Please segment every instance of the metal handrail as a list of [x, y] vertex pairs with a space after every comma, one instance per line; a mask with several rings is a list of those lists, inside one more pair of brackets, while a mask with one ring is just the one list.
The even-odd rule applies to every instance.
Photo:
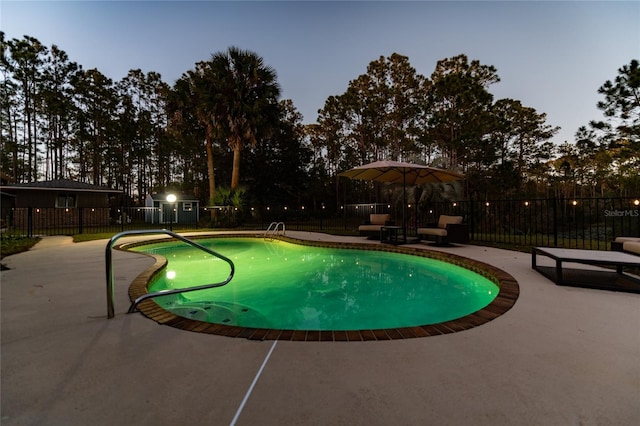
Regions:
[[280, 225], [282, 225], [282, 235], [286, 235], [286, 228], [284, 222], [277, 222], [273, 221], [268, 227], [263, 236], [266, 239], [268, 236], [270, 231], [274, 234], [272, 235], [277, 235], [278, 230]]
[[153, 293], [148, 293], [137, 298], [130, 306], [128, 313], [135, 313], [136, 306], [144, 300], [155, 297], [165, 295], [181, 293], [223, 286], [227, 284], [233, 278], [235, 271], [235, 267], [232, 261], [228, 258], [214, 251], [195, 242], [173, 232], [165, 229], [155, 229], [153, 230], [134, 230], [124, 231], [114, 235], [109, 241], [106, 247], [105, 259], [106, 267], [107, 293], [107, 300], [108, 318], [112, 318], [115, 316], [114, 309], [114, 287], [113, 282], [112, 251], [113, 245], [119, 238], [129, 235], [158, 234], [158, 233], [165, 234], [184, 242], [228, 263], [230, 267], [230, 274], [225, 280], [221, 282], [180, 289], [161, 290]]

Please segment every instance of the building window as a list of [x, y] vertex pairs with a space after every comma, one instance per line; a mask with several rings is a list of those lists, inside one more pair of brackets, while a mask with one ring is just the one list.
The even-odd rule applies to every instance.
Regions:
[[193, 210], [192, 202], [184, 202], [183, 205], [183, 211], [187, 211], [189, 212]]
[[74, 208], [77, 206], [76, 201], [76, 195], [64, 194], [60, 194], [56, 196], [55, 207], [58, 208]]

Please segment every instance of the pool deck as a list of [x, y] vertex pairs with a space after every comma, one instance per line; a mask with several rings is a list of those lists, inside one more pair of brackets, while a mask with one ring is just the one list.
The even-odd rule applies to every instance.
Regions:
[[[440, 248], [419, 244], [408, 246], [444, 251], [494, 265], [517, 278], [521, 296], [511, 310], [487, 324], [456, 333], [403, 340], [356, 342], [318, 342], [258, 341], [184, 331], [160, 325], [138, 313], [126, 314], [129, 304], [127, 289], [134, 278], [154, 262], [144, 255], [114, 251], [115, 318], [107, 320], [104, 254], [107, 240], [73, 244], [70, 237], [46, 237], [31, 250], [1, 260], [10, 270], [0, 272], [1, 368], [1, 392], [0, 423], [4, 425], [270, 425], [568, 425], [640, 425], [640, 294], [558, 286], [531, 268], [531, 254], [470, 245]], [[321, 241], [368, 241], [361, 238], [286, 231], [291, 237]]]

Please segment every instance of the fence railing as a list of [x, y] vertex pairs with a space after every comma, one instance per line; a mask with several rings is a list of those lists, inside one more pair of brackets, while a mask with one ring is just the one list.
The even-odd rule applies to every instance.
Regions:
[[[472, 200], [430, 203], [425, 206], [408, 205], [404, 216], [400, 206], [380, 203], [348, 204], [332, 211], [324, 208], [311, 209], [274, 206], [248, 209], [243, 212], [236, 212], [232, 209], [218, 211], [216, 226], [226, 228], [239, 226], [263, 230], [273, 221], [284, 222], [288, 230], [301, 230], [356, 235], [358, 226], [366, 221], [371, 213], [389, 213], [398, 225], [405, 216], [408, 236], [416, 236], [416, 228], [437, 222], [440, 214], [461, 215], [469, 225], [471, 241], [515, 245], [528, 245], [600, 249], [608, 249], [611, 241], [620, 236], [640, 236], [640, 197], [623, 198], [587, 198], [565, 199], [560, 198], [503, 200]], [[12, 209], [11, 217], [6, 218], [10, 231], [30, 236], [93, 233], [115, 233], [133, 229], [196, 229], [209, 225], [210, 212], [204, 209], [200, 214], [201, 222], [174, 222], [170, 215], [165, 215], [171, 220], [160, 223], [152, 208], [139, 207], [103, 208], [34, 208]]]
[[491, 242], [509, 244], [596, 249], [605, 249], [609, 247], [612, 240], [619, 236], [640, 236], [640, 197], [628, 198], [577, 198], [567, 199], [561, 198], [475, 201], [464, 201], [452, 203], [436, 203], [426, 211], [418, 214], [418, 223], [436, 222], [440, 214], [462, 215], [469, 225], [472, 240], [479, 242]]
[[41, 207], [12, 208], [10, 217], [5, 220], [8, 225], [8, 229], [13, 232], [29, 236], [40, 235], [70, 235], [88, 233], [115, 233], [135, 229], [154, 229], [160, 227], [170, 229], [178, 225], [184, 229], [195, 229], [199, 226], [196, 221], [185, 223], [177, 223], [173, 215], [165, 215], [166, 220], [160, 220], [155, 208], [144, 207], [108, 208], [63, 208]]

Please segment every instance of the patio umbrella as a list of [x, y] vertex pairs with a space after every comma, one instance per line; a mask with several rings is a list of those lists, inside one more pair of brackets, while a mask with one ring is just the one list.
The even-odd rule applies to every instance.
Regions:
[[352, 179], [365, 180], [392, 183], [403, 183], [403, 226], [405, 232], [406, 230], [406, 184], [413, 185], [427, 183], [441, 183], [464, 179], [464, 175], [459, 173], [423, 165], [392, 161], [383, 160], [359, 166], [341, 173], [338, 175]]

